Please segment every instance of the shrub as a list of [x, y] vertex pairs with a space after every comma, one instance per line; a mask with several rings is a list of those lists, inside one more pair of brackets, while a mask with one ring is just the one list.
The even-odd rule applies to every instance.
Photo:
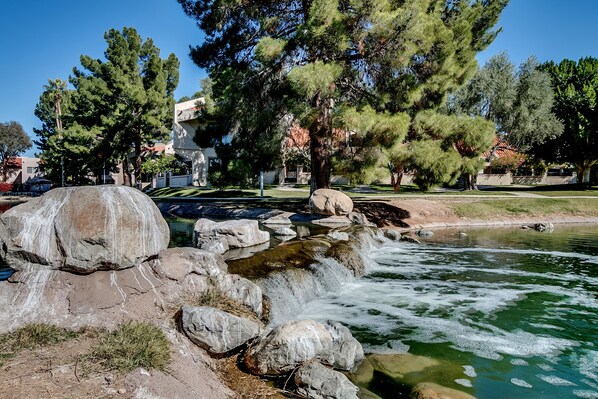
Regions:
[[148, 323], [140, 322], [126, 322], [114, 331], [108, 333], [100, 339], [99, 345], [92, 351], [91, 358], [95, 361], [101, 363], [104, 368], [125, 373], [140, 367], [147, 369], [153, 369], [164, 370], [170, 361], [169, 343], [161, 330], [157, 327]]

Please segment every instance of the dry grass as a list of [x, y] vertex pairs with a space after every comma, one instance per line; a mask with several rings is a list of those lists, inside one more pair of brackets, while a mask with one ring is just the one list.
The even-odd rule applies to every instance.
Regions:
[[48, 324], [34, 323], [24, 326], [10, 333], [0, 335], [0, 365], [2, 365], [4, 360], [15, 356], [20, 351], [24, 349], [34, 350], [40, 348], [57, 344], [77, 337], [83, 332], [69, 330]]
[[97, 346], [93, 348], [92, 352], [85, 360], [105, 370], [112, 370], [121, 373], [127, 373], [139, 367], [150, 369], [164, 370], [170, 361], [170, 350], [168, 340], [159, 328], [151, 324], [143, 322], [126, 322], [112, 332], [107, 332], [101, 337]]
[[219, 290], [213, 287], [209, 287], [204, 293], [186, 298], [185, 304], [191, 306], [197, 306], [210, 307], [218, 309], [239, 317], [241, 317], [260, 323], [260, 320], [254, 312], [247, 306], [227, 296]]

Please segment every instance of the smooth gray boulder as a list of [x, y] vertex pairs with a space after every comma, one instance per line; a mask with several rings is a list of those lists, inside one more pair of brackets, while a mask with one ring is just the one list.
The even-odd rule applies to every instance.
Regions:
[[[303, 363], [314, 359], [336, 368], [347, 370], [353, 367], [355, 362], [363, 357], [363, 351], [352, 347], [353, 343], [349, 343], [347, 337], [336, 332], [340, 330], [334, 325], [327, 326], [311, 320], [300, 320], [296, 321], [290, 321], [278, 326], [266, 334], [259, 337], [254, 345], [246, 351], [244, 358], [245, 363], [251, 373], [258, 375], [266, 375], [275, 376], [285, 374], [293, 370]], [[347, 354], [340, 355], [339, 351], [347, 349]], [[355, 340], [356, 344], [361, 348], [360, 344]]]
[[224, 355], [246, 343], [249, 340], [259, 335], [261, 331], [261, 326], [257, 323], [248, 319], [236, 316], [215, 308], [207, 307], [198, 307], [182, 306], [182, 317], [181, 321], [183, 330], [192, 342], [214, 355]]
[[341, 216], [349, 214], [353, 209], [353, 202], [350, 197], [340, 191], [329, 189], [318, 189], [312, 193], [309, 199], [309, 206], [313, 214], [314, 213], [324, 215], [331, 215]]
[[91, 186], [53, 189], [44, 195], [12, 208], [0, 217], [0, 255], [12, 267], [18, 270], [40, 267], [85, 273], [91, 273], [98, 270], [119, 270], [136, 266], [167, 248], [170, 235], [168, 225], [151, 199], [137, 189], [124, 186]]
[[258, 222], [254, 220], [232, 220], [221, 222], [217, 222], [207, 219], [199, 219], [196, 223], [194, 229], [194, 238], [195, 246], [202, 249], [221, 254], [231, 249], [249, 247], [265, 243], [269, 241], [269, 233], [264, 231], [259, 230]]
[[169, 248], [160, 252], [155, 260], [150, 263], [153, 269], [158, 275], [181, 282], [189, 275], [192, 274], [215, 279], [227, 274], [228, 270], [228, 266], [220, 255], [215, 253], [195, 248], [184, 247], [178, 248]]
[[339, 372], [333, 370], [315, 361], [311, 361], [301, 366], [294, 374], [294, 381], [297, 387], [296, 389], [297, 393], [309, 399], [358, 399], [357, 393], [358, 389], [346, 376]]
[[292, 222], [289, 217], [284, 214], [280, 214], [261, 221], [261, 223], [270, 226], [270, 225], [275, 226], [288, 226], [292, 225]]
[[329, 332], [332, 338], [331, 359], [330, 364], [334, 366], [335, 368], [343, 370], [351, 370], [355, 364], [364, 359], [364, 354], [362, 346], [352, 335], [349, 329], [340, 323], [333, 321], [327, 321], [323, 323], [324, 328]]
[[297, 234], [294, 230], [289, 227], [276, 227], [278, 228], [274, 228], [274, 234], [277, 236], [281, 237], [290, 238], [289, 239], [297, 236]]
[[245, 278], [235, 274], [228, 274], [219, 279], [216, 284], [218, 289], [227, 297], [236, 301], [252, 310], [258, 317], [262, 316], [263, 297], [261, 288], [256, 284]]

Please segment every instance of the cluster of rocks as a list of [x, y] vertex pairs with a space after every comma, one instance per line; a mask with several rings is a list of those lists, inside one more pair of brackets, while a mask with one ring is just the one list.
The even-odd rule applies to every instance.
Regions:
[[[168, 248], [169, 230], [156, 205], [146, 196], [131, 187], [104, 187], [57, 188], [39, 198], [13, 208], [0, 217], [0, 256], [17, 271], [0, 293], [0, 308], [11, 310], [0, 312], [0, 333], [31, 322], [44, 322], [49, 318], [63, 327], [76, 328], [85, 325], [111, 327], [130, 319], [161, 321], [167, 335], [176, 348], [174, 361], [179, 367], [169, 375], [156, 374], [156, 379], [136, 378], [139, 392], [150, 395], [161, 393], [167, 385], [179, 397], [206, 397], [206, 392], [217, 389], [221, 398], [228, 389], [221, 385], [206, 384], [205, 392], [195, 387], [193, 371], [209, 375], [210, 371], [194, 359], [201, 358], [197, 351], [200, 347], [215, 358], [236, 356], [249, 372], [258, 376], [291, 381], [296, 394], [306, 398], [323, 399], [356, 399], [359, 389], [342, 372], [355, 368], [364, 358], [362, 346], [342, 324], [330, 321], [296, 320], [268, 326], [268, 299], [257, 283], [229, 272], [222, 253], [269, 245], [270, 233], [261, 230], [256, 220], [231, 220], [219, 223], [203, 218], [196, 222], [194, 232], [195, 248]], [[319, 220], [336, 227], [346, 224], [370, 225], [364, 215], [353, 213], [353, 204], [348, 196], [332, 190], [317, 190], [309, 201], [313, 212], [327, 217]], [[335, 230], [327, 236], [329, 243], [322, 246], [326, 256], [341, 261], [353, 276], [359, 277], [365, 273], [364, 263], [348, 245], [348, 231]], [[288, 214], [279, 214], [262, 221], [277, 237], [291, 237], [295, 234]], [[174, 311], [178, 313], [180, 331], [189, 339], [191, 347], [168, 327], [163, 314]], [[394, 240], [409, 240], [394, 230], [385, 230], [383, 235]], [[169, 383], [154, 384], [161, 378]], [[362, 368], [375, 363], [370, 359]], [[420, 392], [430, 388], [421, 386]]]
[[293, 378], [297, 392], [307, 398], [322, 399], [327, 398], [350, 399], [357, 398], [358, 388], [343, 374], [337, 370], [349, 371], [365, 357], [361, 345], [353, 336], [348, 329], [339, 323], [329, 321], [322, 324], [311, 320], [290, 321], [266, 331], [260, 323], [213, 308], [183, 306], [182, 311], [182, 329], [192, 341], [216, 357], [234, 355], [240, 352], [240, 360], [251, 374], [264, 377], [282, 377]]

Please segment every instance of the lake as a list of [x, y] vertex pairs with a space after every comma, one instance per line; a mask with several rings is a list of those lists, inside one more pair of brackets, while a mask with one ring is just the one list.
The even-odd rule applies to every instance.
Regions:
[[[341, 290], [309, 303], [296, 318], [333, 319], [348, 326], [367, 352], [386, 353], [407, 353], [431, 358], [461, 369], [463, 375], [453, 380], [422, 379], [467, 392], [481, 399], [506, 398], [598, 398], [598, 226], [557, 226], [554, 233], [539, 233], [531, 230], [511, 229], [490, 229], [468, 230], [466, 236], [454, 231], [438, 232], [421, 244], [389, 243], [367, 254], [373, 261], [365, 278], [345, 284]], [[384, 398], [397, 398], [395, 382], [379, 374], [364, 387]]]

